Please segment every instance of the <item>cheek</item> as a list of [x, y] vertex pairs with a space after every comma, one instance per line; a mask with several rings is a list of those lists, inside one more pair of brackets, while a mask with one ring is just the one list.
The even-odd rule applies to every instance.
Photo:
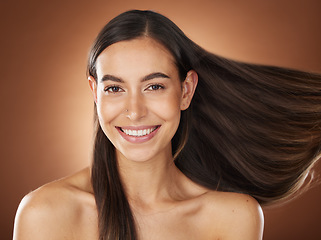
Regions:
[[119, 115], [121, 110], [120, 103], [119, 101], [107, 101], [107, 100], [102, 98], [98, 98], [97, 101], [97, 113], [99, 120], [100, 123], [103, 129], [104, 127], [105, 129], [104, 125], [110, 122], [114, 119]]
[[158, 115], [162, 117], [164, 120], [173, 121], [173, 124], [178, 121], [179, 123], [180, 115], [180, 97], [177, 95], [169, 94], [168, 96], [164, 96], [160, 101], [157, 101], [157, 105], [153, 107], [155, 112], [156, 110], [158, 114]]

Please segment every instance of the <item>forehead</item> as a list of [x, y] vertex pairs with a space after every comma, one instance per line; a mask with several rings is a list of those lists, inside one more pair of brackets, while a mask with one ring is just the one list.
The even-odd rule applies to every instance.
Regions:
[[124, 74], [128, 72], [133, 73], [133, 71], [143, 74], [150, 72], [159, 71], [164, 71], [166, 72], [176, 70], [176, 66], [174, 58], [170, 52], [163, 45], [153, 39], [146, 37], [136, 39], [127, 41], [122, 41], [114, 44], [108, 47], [98, 56], [96, 64], [97, 74], [98, 76], [105, 73]]

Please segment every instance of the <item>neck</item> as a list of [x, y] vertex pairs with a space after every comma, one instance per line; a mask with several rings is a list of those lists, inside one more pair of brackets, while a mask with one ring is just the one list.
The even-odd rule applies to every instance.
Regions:
[[117, 159], [119, 167], [119, 171], [122, 182], [129, 201], [135, 204], [149, 206], [176, 198], [175, 196], [178, 188], [182, 173], [177, 169], [173, 161], [171, 154], [165, 154], [167, 153], [160, 154], [155, 158], [142, 162], [132, 161], [127, 159], [119, 153], [117, 153]]

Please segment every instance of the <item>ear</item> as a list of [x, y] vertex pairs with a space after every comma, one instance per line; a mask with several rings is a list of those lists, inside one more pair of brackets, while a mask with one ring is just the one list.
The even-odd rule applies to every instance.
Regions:
[[97, 84], [95, 79], [91, 76], [89, 76], [88, 79], [90, 88], [93, 95], [93, 97], [96, 104], [97, 102]]
[[187, 74], [185, 79], [183, 83], [182, 84], [182, 93], [181, 106], [181, 110], [186, 110], [189, 106], [193, 97], [195, 90], [197, 86], [198, 80], [198, 76], [196, 72], [194, 70], [190, 70]]

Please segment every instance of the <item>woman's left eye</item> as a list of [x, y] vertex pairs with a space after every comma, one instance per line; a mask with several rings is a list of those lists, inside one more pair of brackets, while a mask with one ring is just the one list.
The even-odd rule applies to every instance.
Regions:
[[147, 89], [147, 90], [154, 91], [162, 89], [164, 89], [164, 86], [163, 86], [159, 84], [152, 84], [154, 85], [150, 85]]

